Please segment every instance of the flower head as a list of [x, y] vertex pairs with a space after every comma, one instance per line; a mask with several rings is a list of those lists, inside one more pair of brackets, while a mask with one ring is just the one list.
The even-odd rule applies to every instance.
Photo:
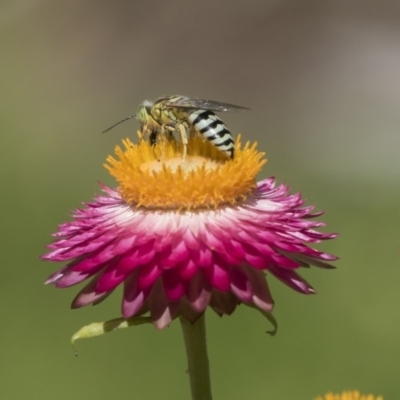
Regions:
[[329, 393], [327, 394], [323, 397], [319, 397], [314, 400], [382, 400], [384, 399], [380, 396], [376, 397], [373, 395], [362, 395], [357, 391], [351, 391], [347, 392], [342, 392], [342, 394], [337, 394]]
[[91, 279], [72, 302], [73, 308], [99, 303], [122, 283], [124, 287], [122, 313], [125, 318], [150, 313], [155, 326], [160, 329], [165, 327], [179, 314], [190, 321], [196, 320], [209, 306], [219, 314], [231, 314], [239, 303], [243, 303], [268, 313], [272, 311], [273, 301], [265, 276], [268, 272], [296, 291], [306, 294], [314, 293], [314, 289], [298, 275], [297, 269], [312, 265], [323, 268], [334, 268], [328, 263], [337, 257], [313, 249], [309, 245], [337, 236], [316, 231], [324, 223], [311, 220], [322, 213], [313, 213], [313, 206], [305, 206], [300, 194], [288, 194], [288, 186], [275, 184], [274, 177], [256, 183], [255, 178], [265, 161], [254, 145], [241, 146], [239, 138], [236, 143], [234, 160], [229, 160], [210, 143], [199, 138], [190, 138], [188, 156], [182, 161], [178, 142], [168, 138], [154, 147], [145, 141], [135, 145], [128, 140], [124, 140], [124, 149], [116, 147], [116, 158], [108, 157], [106, 167], [119, 183], [117, 190], [101, 185], [104, 194], [73, 213], [73, 221], [60, 225], [55, 242], [49, 246], [51, 250], [43, 259], [68, 263], [45, 281], [61, 289]]

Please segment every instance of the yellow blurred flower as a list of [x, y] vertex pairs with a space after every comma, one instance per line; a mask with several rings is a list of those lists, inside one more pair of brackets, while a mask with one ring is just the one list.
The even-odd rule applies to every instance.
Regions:
[[342, 394], [337, 394], [329, 393], [324, 395], [326, 396], [322, 397], [318, 397], [314, 400], [383, 400], [382, 396], [375, 397], [375, 396], [370, 394], [368, 395], [361, 395], [360, 392], [356, 391], [349, 391], [347, 392], [342, 392]]

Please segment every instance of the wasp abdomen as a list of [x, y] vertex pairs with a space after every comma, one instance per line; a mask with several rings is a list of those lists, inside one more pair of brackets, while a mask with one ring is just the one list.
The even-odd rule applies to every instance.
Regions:
[[234, 141], [231, 133], [219, 117], [211, 111], [207, 110], [196, 110], [189, 113], [187, 120], [201, 133], [203, 137], [207, 139], [221, 151], [227, 154], [232, 159], [234, 155]]

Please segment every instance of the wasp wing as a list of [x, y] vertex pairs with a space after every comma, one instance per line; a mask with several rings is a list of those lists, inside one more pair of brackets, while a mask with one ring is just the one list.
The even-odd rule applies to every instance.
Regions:
[[249, 110], [249, 108], [239, 106], [210, 100], [204, 100], [200, 99], [181, 96], [174, 96], [164, 101], [164, 106], [168, 108], [199, 109], [218, 112], [233, 112], [241, 110]]

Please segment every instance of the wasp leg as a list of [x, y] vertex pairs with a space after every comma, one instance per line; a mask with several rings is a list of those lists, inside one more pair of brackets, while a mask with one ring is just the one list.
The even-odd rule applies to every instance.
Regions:
[[187, 135], [188, 127], [183, 123], [180, 123], [176, 124], [176, 130], [179, 132], [183, 146], [183, 150], [182, 159], [184, 162], [187, 154], [188, 140]]
[[153, 145], [155, 144], [156, 136], [156, 131], [154, 127], [151, 127], [147, 125], [149, 124], [144, 124], [138, 132], [139, 141], [141, 142], [143, 140], [149, 140], [151, 145]]
[[157, 143], [157, 139], [158, 133], [157, 129], [152, 128], [149, 134], [149, 141], [151, 146], [154, 147]]
[[171, 140], [173, 139], [173, 132], [176, 130], [175, 125], [176, 124], [170, 123], [168, 124], [164, 124], [164, 126], [168, 132], [169, 136], [168, 134], [168, 139]]
[[165, 152], [166, 147], [166, 143], [165, 128], [165, 124], [162, 124], [160, 130], [160, 137], [161, 135], [163, 145], [162, 150], [162, 157], [160, 158], [164, 158], [165, 156], [166, 150]]
[[[172, 124], [164, 124], [160, 126], [160, 135], [162, 139], [163, 143], [162, 157], [166, 156], [165, 155], [166, 144], [167, 140], [170, 141], [173, 137], [173, 133], [176, 129], [174, 125]], [[167, 136], [168, 134], [168, 138]]]
[[155, 155], [158, 156], [155, 153], [155, 149], [154, 149], [157, 143], [159, 132], [158, 134], [158, 129], [154, 126], [149, 126], [146, 124], [142, 126], [140, 131], [138, 131], [139, 143], [143, 141], [148, 141], [150, 145], [153, 149]]

